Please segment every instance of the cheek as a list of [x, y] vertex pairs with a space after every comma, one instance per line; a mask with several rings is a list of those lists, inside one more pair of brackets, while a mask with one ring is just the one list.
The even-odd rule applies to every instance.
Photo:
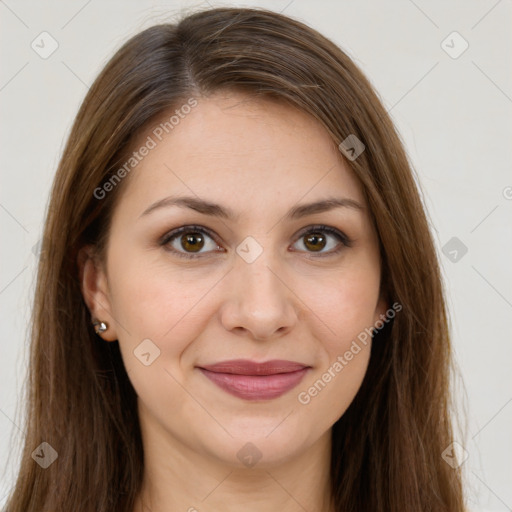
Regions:
[[120, 262], [112, 265], [109, 270], [109, 282], [112, 312], [118, 326], [117, 333], [122, 354], [127, 369], [134, 365], [138, 369], [140, 364], [133, 358], [134, 352], [143, 340], [150, 339], [160, 351], [157, 362], [177, 371], [181, 355], [193, 340], [199, 338], [211, 311], [203, 309], [208, 305], [207, 297], [220, 277], [211, 272], [185, 270], [176, 265], [172, 266], [161, 258], [153, 261], [142, 253], [139, 257], [131, 250], [130, 259], [119, 257], [123, 251], [112, 252], [110, 262]]
[[123, 249], [112, 250], [110, 261], [110, 277], [111, 303], [114, 316], [129, 332], [148, 337], [160, 338], [190, 311], [201, 295], [206, 294], [208, 283], [204, 278], [192, 280], [186, 276], [190, 274], [180, 268], [166, 263], [164, 258], [149, 257], [142, 251], [137, 252], [132, 249], [124, 251], [130, 258], [122, 257]]
[[332, 358], [327, 365], [314, 374], [311, 379], [300, 388], [296, 397], [301, 416], [307, 421], [313, 421], [317, 430], [325, 431], [333, 425], [346, 411], [354, 399], [361, 386], [367, 370], [371, 347], [369, 343], [365, 346], [361, 344], [348, 362], [344, 353]]
[[205, 296], [214, 283], [210, 278], [183, 279], [184, 273], [176, 270], [170, 272], [168, 268], [140, 262], [133, 258], [130, 262], [126, 261], [110, 271], [111, 304], [118, 328], [119, 345], [124, 365], [134, 389], [145, 405], [153, 410], [171, 411], [178, 416], [188, 414], [184, 409], [187, 402], [187, 395], [180, 384], [184, 379], [180, 363], [182, 354], [193, 340], [199, 337], [204, 328], [199, 317], [202, 303], [200, 298]]
[[357, 393], [366, 373], [371, 351], [371, 328], [374, 324], [379, 292], [380, 271], [374, 260], [369, 258], [364, 266], [361, 258], [358, 265], [348, 265], [336, 273], [332, 273], [328, 278], [318, 280], [315, 294], [310, 294], [308, 303], [317, 322], [316, 334], [320, 347], [317, 368], [311, 378], [301, 386], [298, 398], [299, 403], [314, 416], [322, 419], [322, 425], [329, 425], [335, 422], [346, 410]]
[[321, 340], [324, 346], [331, 358], [348, 349], [352, 340], [356, 339], [359, 334], [374, 325], [379, 295], [380, 272], [378, 266], [372, 261], [367, 264], [348, 265], [339, 271], [323, 277], [318, 281], [313, 293], [309, 293], [308, 305], [320, 323], [324, 325], [320, 332], [327, 335]]
[[345, 282], [345, 286], [333, 293], [334, 298], [326, 312], [327, 322], [333, 332], [327, 340], [325, 349], [329, 352], [330, 360], [349, 349], [351, 342], [359, 338], [364, 338], [361, 334], [366, 332], [374, 325], [375, 310], [378, 298], [378, 289], [369, 286], [365, 287], [358, 283], [352, 281]]
[[321, 349], [315, 372], [301, 385], [296, 398], [302, 411], [308, 417], [317, 419], [319, 430], [328, 429], [343, 415], [358, 392], [366, 373], [371, 352], [371, 328], [374, 322], [375, 309], [378, 298], [378, 280], [369, 272], [363, 275], [354, 272], [350, 278], [346, 274], [337, 281], [331, 282], [320, 290], [324, 293], [318, 293], [314, 298], [312, 309], [318, 322], [317, 333], [321, 332], [318, 338]]

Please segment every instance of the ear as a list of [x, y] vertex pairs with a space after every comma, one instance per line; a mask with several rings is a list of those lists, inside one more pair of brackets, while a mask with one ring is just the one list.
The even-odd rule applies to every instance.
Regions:
[[86, 304], [91, 314], [91, 317], [107, 323], [108, 329], [104, 332], [98, 335], [107, 341], [117, 341], [117, 336], [114, 317], [113, 319], [107, 278], [105, 270], [96, 256], [93, 245], [88, 245], [80, 248], [77, 258], [81, 290]]

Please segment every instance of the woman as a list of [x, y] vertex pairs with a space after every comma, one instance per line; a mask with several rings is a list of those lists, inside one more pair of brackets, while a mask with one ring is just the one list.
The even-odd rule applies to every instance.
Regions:
[[444, 297], [435, 248], [411, 168], [393, 124], [366, 78], [344, 52], [312, 29], [283, 15], [263, 10], [222, 8], [192, 14], [177, 23], [154, 26], [133, 37], [114, 55], [91, 88], [77, 116], [55, 178], [45, 229], [34, 308], [26, 437], [19, 476], [6, 508], [7, 512], [78, 511], [158, 512], [172, 510], [448, 511], [464, 510], [459, 464], [448, 464], [443, 454], [453, 446], [448, 383], [451, 353]]

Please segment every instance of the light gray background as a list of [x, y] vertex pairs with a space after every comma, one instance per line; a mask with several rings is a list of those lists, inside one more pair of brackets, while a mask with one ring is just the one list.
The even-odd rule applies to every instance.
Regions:
[[[470, 508], [475, 511], [512, 511], [512, 374], [511, 315], [512, 309], [511, 234], [512, 192], [511, 157], [512, 123], [511, 32], [512, 8], [510, 0], [460, 1], [454, 2], [418, 0], [373, 1], [330, 1], [282, 0], [273, 2], [221, 3], [211, 0], [212, 5], [246, 5], [267, 7], [301, 19], [338, 43], [358, 64], [373, 83], [399, 129], [419, 179], [430, 216], [444, 272], [451, 314], [455, 353], [466, 391], [468, 437], [459, 440], [469, 455], [463, 465]], [[27, 331], [36, 267], [35, 246], [39, 240], [50, 187], [64, 143], [74, 117], [89, 85], [115, 50], [131, 35], [150, 25], [171, 19], [183, 7], [190, 9], [208, 4], [173, 1], [115, 1], [83, 0], [39, 2], [0, 0], [1, 42], [0, 109], [2, 153], [0, 206], [1, 246], [0, 300], [1, 308], [0, 408], [0, 457], [1, 463], [0, 505], [13, 482], [17, 459], [7, 460], [10, 446], [19, 442], [23, 424], [18, 402], [27, 363]], [[45, 30], [58, 42], [58, 49], [45, 60], [30, 47]], [[444, 255], [441, 249], [454, 236], [469, 249], [465, 255], [459, 252]], [[454, 35], [441, 44], [455, 30], [470, 46], [454, 59], [465, 43]], [[464, 389], [458, 381], [459, 408], [463, 406]]]

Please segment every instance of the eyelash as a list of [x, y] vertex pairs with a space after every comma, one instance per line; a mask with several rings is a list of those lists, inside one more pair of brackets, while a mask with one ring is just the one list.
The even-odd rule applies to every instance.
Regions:
[[[314, 257], [324, 257], [336, 255], [341, 252], [344, 248], [352, 246], [352, 240], [347, 237], [344, 233], [334, 228], [324, 225], [315, 225], [307, 228], [298, 235], [297, 240], [298, 240], [310, 232], [324, 232], [337, 238], [340, 243], [339, 247], [326, 253], [320, 253]], [[159, 245], [166, 246], [175, 238], [182, 233], [193, 232], [198, 232], [206, 234], [217, 243], [213, 234], [210, 230], [202, 226], [196, 225], [186, 225], [165, 234], [159, 241]], [[196, 259], [202, 257], [206, 253], [191, 253], [181, 252], [169, 247], [168, 250], [179, 257], [190, 259]]]

